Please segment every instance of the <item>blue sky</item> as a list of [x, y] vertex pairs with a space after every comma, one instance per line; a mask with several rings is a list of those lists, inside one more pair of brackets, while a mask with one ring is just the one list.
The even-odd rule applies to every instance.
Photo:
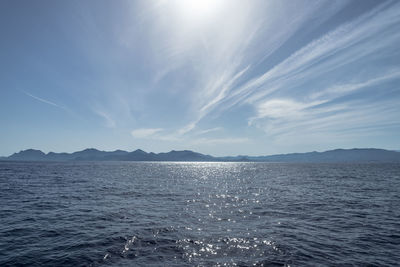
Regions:
[[0, 8], [0, 155], [7, 155], [23, 149], [36, 148], [45, 151], [70, 152], [92, 147], [104, 150], [122, 149], [131, 151], [138, 148], [156, 152], [187, 149], [218, 156], [243, 154], [256, 155], [359, 147], [400, 148], [400, 1], [316, 1], [263, 1], [208, 0], [78, 1], [27, 1], [1, 0]]

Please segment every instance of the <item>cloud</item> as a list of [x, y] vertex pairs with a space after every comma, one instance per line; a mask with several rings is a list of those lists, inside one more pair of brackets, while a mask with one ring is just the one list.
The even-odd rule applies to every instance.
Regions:
[[[399, 33], [394, 29], [390, 27], [399, 23], [400, 19], [397, 15], [399, 5], [394, 6], [389, 9], [384, 9], [387, 5], [383, 4], [370, 12], [350, 22], [340, 26], [334, 30], [311, 42], [291, 55], [286, 59], [263, 74], [246, 82], [245, 84], [233, 90], [231, 94], [227, 96], [228, 100], [224, 100], [232, 106], [241, 103], [254, 103], [281, 89], [287, 90], [296, 88], [302, 83], [311, 81], [314, 79], [320, 79], [320, 76], [357, 61], [367, 60], [367, 56], [379, 51], [384, 51], [385, 47], [394, 43], [399, 39]], [[382, 40], [381, 32], [385, 32], [385, 38]]]
[[38, 97], [27, 92], [23, 90], [21, 90], [23, 93], [43, 103], [53, 106], [63, 109], [64, 109], [66, 108], [55, 103], [50, 101], [43, 98]]
[[223, 130], [223, 128], [221, 127], [214, 127], [216, 128], [212, 128], [199, 131], [194, 134], [196, 135], [202, 135], [211, 133]]
[[[178, 102], [183, 98], [189, 102], [185, 111], [186, 118], [175, 132], [175, 136], [183, 136], [193, 131], [197, 127], [198, 123], [213, 112], [226, 109], [232, 102], [239, 99], [241, 85], [255, 74], [251, 73], [256, 70], [263, 61], [276, 52], [301, 29], [306, 26], [308, 31], [319, 26], [349, 3], [345, 1], [321, 1], [305, 4], [282, 3], [278, 1], [224, 1], [224, 8], [220, 10], [218, 15], [198, 24], [191, 23], [190, 18], [179, 14], [173, 1], [158, 1], [132, 4], [132, 18], [136, 22], [119, 32], [124, 43], [134, 45], [138, 38], [145, 41], [151, 51], [146, 60], [153, 75], [151, 79], [152, 86], [156, 87], [168, 84], [163, 88], [168, 92], [179, 95]], [[144, 31], [137, 29], [131, 25], [139, 25]], [[179, 81], [176, 87], [174, 81]], [[239, 101], [243, 103], [244, 98]]]
[[287, 99], [273, 99], [259, 104], [257, 107], [257, 111], [258, 113], [256, 118], [264, 118], [266, 117], [274, 119], [285, 118], [297, 119], [301, 117], [303, 110], [311, 106], [317, 105], [323, 102], [303, 103], [297, 102], [293, 100]]
[[253, 125], [263, 130], [276, 141], [301, 138], [305, 140], [311, 139], [317, 136], [327, 138], [346, 137], [344, 136], [352, 137], [356, 132], [359, 137], [371, 134], [373, 131], [387, 127], [400, 126], [400, 118], [397, 113], [398, 107], [397, 100], [390, 99], [385, 101], [381, 101], [380, 104], [359, 102], [361, 100], [356, 100], [340, 104], [334, 104], [329, 103], [318, 105], [318, 103], [312, 104], [307, 104], [291, 100], [279, 105], [274, 109], [274, 104], [266, 104], [272, 109], [267, 111], [260, 116], [248, 121]]
[[183, 135], [191, 131], [195, 128], [198, 121], [197, 119], [196, 121], [194, 121], [184, 126], [177, 131], [178, 136], [179, 135]]
[[[221, 23], [216, 23], [210, 31], [202, 33], [201, 43], [205, 43], [206, 54], [199, 58], [195, 57], [200, 67], [196, 74], [199, 78], [193, 86], [199, 91], [194, 96], [194, 119], [179, 131], [182, 135], [194, 129], [199, 122], [213, 111], [226, 109], [233, 101], [239, 100], [241, 93], [245, 97], [236, 103], [242, 103], [248, 94], [244, 91], [251, 91], [264, 81], [252, 81], [241, 90], [238, 86], [248, 78], [260, 62], [275, 52], [303, 26], [309, 21], [313, 21], [312, 26], [307, 26], [308, 30], [324, 22], [346, 5], [347, 1], [327, 1], [317, 2], [311, 5], [282, 5], [275, 2], [237, 2], [226, 2], [226, 14], [221, 15]], [[184, 52], [184, 57], [193, 58], [186, 53], [194, 48], [197, 55], [203, 55], [202, 47], [193, 46], [192, 42], [186, 43], [182, 46], [177, 44], [175, 38], [173, 44]], [[295, 12], [297, 16], [287, 16], [291, 12]], [[277, 33], [276, 28], [281, 29]], [[168, 60], [168, 65], [172, 64]]]
[[227, 144], [231, 144], [246, 143], [250, 141], [250, 139], [246, 138], [231, 138], [227, 137], [229, 138], [203, 138], [195, 139], [192, 143], [197, 145], [201, 144], [202, 145]]
[[[374, 69], [368, 68], [375, 59], [384, 56], [389, 57], [393, 52], [393, 44], [400, 42], [400, 35], [394, 26], [400, 24], [400, 18], [398, 14], [400, 7], [399, 3], [389, 7], [384, 3], [367, 13], [337, 28], [299, 49], [287, 58], [264, 73], [239, 86], [231, 88], [224, 99], [218, 102], [220, 109], [226, 109], [245, 104], [252, 106], [257, 114], [248, 119], [248, 124], [262, 129], [270, 136], [287, 136], [320, 132], [327, 133], [338, 133], [345, 129], [352, 129], [352, 126], [362, 128], [375, 126], [379, 129], [380, 121], [399, 123], [394, 102], [385, 103], [382, 99], [378, 101], [371, 98], [372, 92], [356, 99], [351, 97], [339, 99], [344, 96], [349, 96], [354, 92], [372, 87], [382, 86], [386, 83], [400, 78], [399, 69], [384, 65]], [[387, 108], [381, 107], [388, 104]]]
[[147, 139], [147, 138], [151, 138], [155, 137], [155, 135], [164, 130], [161, 128], [140, 128], [142, 129], [138, 129], [131, 131], [131, 135], [136, 138]]
[[326, 89], [321, 90], [310, 95], [310, 99], [333, 98], [340, 96], [345, 95], [360, 89], [373, 86], [378, 85], [385, 82], [400, 78], [400, 69], [395, 69], [397, 70], [390, 71], [386, 74], [376, 77], [362, 81], [353, 82], [349, 83], [342, 83], [333, 85]]
[[114, 128], [116, 127], [116, 123], [115, 121], [110, 114], [103, 110], [95, 109], [92, 110], [99, 116], [104, 119], [105, 123], [105, 126], [109, 128]]

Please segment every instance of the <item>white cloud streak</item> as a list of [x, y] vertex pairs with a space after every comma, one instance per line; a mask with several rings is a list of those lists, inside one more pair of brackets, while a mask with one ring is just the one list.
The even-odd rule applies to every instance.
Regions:
[[164, 130], [161, 128], [139, 128], [141, 129], [136, 129], [131, 131], [131, 135], [136, 138], [145, 139], [156, 138], [156, 134]]
[[365, 15], [341, 26], [329, 33], [314, 41], [297, 51], [292, 55], [262, 75], [249, 81], [243, 86], [238, 88], [229, 97], [235, 100], [232, 102], [236, 104], [246, 100], [247, 103], [253, 103], [268, 96], [268, 95], [283, 88], [291, 88], [296, 87], [298, 83], [317, 78], [321, 74], [326, 73], [334, 69], [351, 63], [377, 51], [382, 49], [385, 45], [390, 44], [399, 39], [399, 33], [394, 30], [393, 34], [388, 35], [384, 40], [369, 42], [361, 42], [376, 35], [388, 27], [399, 23], [400, 18], [396, 15], [399, 8], [398, 6], [384, 11], [379, 7]]
[[21, 90], [22, 92], [28, 96], [32, 97], [32, 98], [37, 100], [41, 102], [49, 105], [54, 106], [58, 108], [64, 109], [66, 108], [55, 103], [50, 101], [43, 98], [38, 97], [23, 90]]
[[[337, 1], [333, 4], [328, 1], [319, 2], [312, 5], [282, 5], [278, 2], [271, 1], [267, 2], [260, 1], [256, 2], [224, 1], [224, 9], [219, 13], [219, 17], [213, 18], [213, 23], [193, 24], [189, 21], [185, 20], [177, 14], [171, 19], [170, 13], [175, 3], [166, 1], [155, 3], [151, 9], [153, 19], [149, 35], [156, 45], [155, 60], [160, 67], [156, 72], [155, 80], [159, 81], [169, 73], [176, 71], [179, 67], [187, 65], [192, 72], [194, 79], [189, 86], [193, 88], [193, 101], [192, 110], [194, 119], [188, 122], [176, 132], [181, 135], [187, 134], [195, 128], [197, 124], [223, 101], [251, 68], [251, 63], [260, 59], [260, 53], [264, 57], [273, 53], [301, 27], [317, 10], [323, 14], [318, 21], [322, 22], [336, 12], [344, 5], [346, 1]], [[296, 16], [286, 16], [287, 9], [296, 12]], [[160, 37], [163, 41], [162, 45], [158, 46]], [[263, 47], [258, 46], [259, 41], [263, 43]], [[271, 31], [275, 34], [265, 34]], [[279, 34], [275, 31], [279, 27]]]
[[334, 85], [326, 89], [310, 94], [310, 99], [319, 99], [323, 98], [330, 99], [345, 95], [358, 90], [361, 89], [377, 85], [396, 79], [400, 79], [400, 69], [396, 70], [390, 71], [388, 73], [377, 77], [359, 82], [349, 83], [345, 83]]
[[208, 145], [227, 144], [237, 144], [246, 143], [250, 142], [250, 139], [246, 138], [200, 138], [199, 139], [195, 139], [192, 143], [196, 145]]
[[[383, 103], [369, 103], [370, 99], [348, 102], [344, 107], [339, 104], [330, 104], [336, 99], [362, 89], [382, 84], [400, 78], [399, 69], [387, 68], [375, 69], [375, 77], [371, 79], [369, 75], [360, 75], [356, 71], [353, 79], [344, 83], [333, 84], [330, 80], [324, 84], [324, 78], [331, 71], [350, 66], [355, 62], [359, 64], [379, 53], [389, 53], [386, 48], [395, 43], [400, 41], [400, 34], [394, 26], [400, 24], [399, 3], [388, 8], [385, 3], [370, 12], [350, 22], [343, 25], [300, 49], [285, 60], [258, 77], [251, 80], [242, 86], [233, 89], [227, 97], [222, 102], [222, 108], [228, 108], [245, 103], [254, 107], [257, 113], [255, 117], [249, 118], [249, 124], [262, 128], [269, 135], [277, 135], [298, 134], [302, 132], [306, 135], [312, 131], [337, 132], [350, 126], [367, 127], [375, 124], [387, 115], [387, 110], [379, 108]], [[317, 88], [305, 88], [304, 85], [316, 80], [320, 81]], [[294, 100], [291, 95], [296, 90], [302, 90], [302, 98]], [[389, 121], [399, 123], [398, 119], [390, 115]], [[283, 97], [271, 97], [272, 94], [285, 96]], [[348, 77], [340, 77], [345, 81]], [[393, 105], [391, 111], [396, 111]]]
[[115, 121], [109, 113], [103, 110], [97, 109], [93, 109], [94, 112], [104, 120], [105, 124], [106, 127], [110, 128], [114, 128], [116, 127], [116, 123]]
[[221, 127], [215, 127], [213, 128], [207, 129], [196, 132], [195, 135], [203, 135], [216, 132], [221, 131], [224, 129]]
[[[265, 2], [260, 9], [267, 10], [269, 14], [262, 13], [258, 13], [257, 5], [252, 6], [250, 2], [246, 2], [247, 5], [244, 13], [236, 9], [234, 14], [229, 16], [223, 16], [225, 21], [223, 25], [227, 24], [234, 25], [235, 28], [217, 29], [222, 31], [219, 33], [220, 37], [211, 39], [206, 37], [203, 41], [207, 43], [207, 49], [208, 55], [204, 58], [207, 63], [201, 63], [204, 67], [205, 73], [201, 73], [204, 86], [197, 87], [199, 93], [195, 95], [196, 103], [195, 108], [197, 109], [195, 119], [178, 131], [181, 134], [185, 134], [193, 130], [200, 121], [211, 112], [217, 108], [224, 107], [226, 99], [231, 99], [242, 90], [235, 90], [243, 76], [251, 70], [251, 65], [242, 65], [248, 62], [258, 61], [261, 53], [264, 58], [273, 53], [311, 18], [316, 19], [315, 22], [321, 23], [330, 17], [343, 7], [347, 3], [344, 1], [337, 1], [333, 4], [325, 1], [311, 5], [297, 7], [294, 4], [284, 8], [275, 2]], [[287, 16], [283, 19], [283, 14], [290, 8], [294, 9], [290, 11], [296, 12], [297, 16]], [[248, 90], [253, 90], [257, 84], [254, 80], [253, 84], [244, 86]], [[314, 18], [315, 13], [320, 14], [319, 19]], [[260, 42], [264, 45], [262, 47], [258, 46]], [[278, 26], [280, 30], [276, 32]], [[214, 70], [209, 73], [208, 70]]]

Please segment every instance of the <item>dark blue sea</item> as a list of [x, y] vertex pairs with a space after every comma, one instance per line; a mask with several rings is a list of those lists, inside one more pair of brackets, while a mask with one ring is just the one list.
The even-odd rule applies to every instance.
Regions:
[[364, 266], [400, 266], [400, 164], [292, 164], [270, 163], [167, 163], [107, 162], [0, 162], [0, 266]]

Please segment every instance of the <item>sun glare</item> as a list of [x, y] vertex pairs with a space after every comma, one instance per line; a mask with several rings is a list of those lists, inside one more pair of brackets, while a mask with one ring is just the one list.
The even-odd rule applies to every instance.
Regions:
[[176, 8], [179, 13], [188, 21], [199, 22], [205, 22], [209, 20], [213, 17], [216, 16], [218, 12], [222, 9], [223, 0], [176, 0]]

